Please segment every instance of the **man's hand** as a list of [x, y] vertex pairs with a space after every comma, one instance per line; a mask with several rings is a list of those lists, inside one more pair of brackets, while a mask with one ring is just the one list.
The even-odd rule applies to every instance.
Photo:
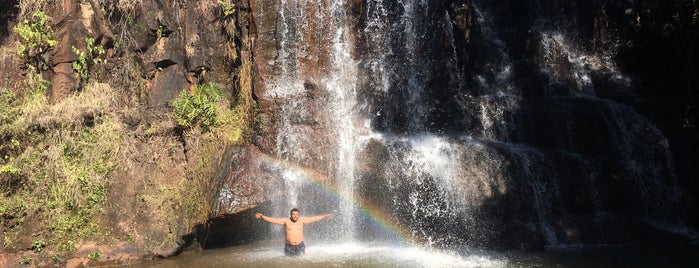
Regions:
[[329, 218], [333, 217], [333, 214], [325, 214], [323, 218]]
[[259, 213], [255, 213], [255, 218], [259, 219], [263, 217], [263, 215], [262, 214], [258, 212]]

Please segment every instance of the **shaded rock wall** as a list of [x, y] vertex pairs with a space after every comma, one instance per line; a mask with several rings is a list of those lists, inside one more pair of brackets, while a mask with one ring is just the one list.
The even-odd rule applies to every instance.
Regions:
[[[675, 208], [666, 218], [678, 224], [687, 216], [685, 195], [676, 187], [674, 163], [679, 163], [680, 182], [692, 187], [693, 168], [680, 164], [693, 157], [669, 153], [664, 134], [670, 138], [670, 149], [695, 145], [687, 133], [693, 132], [692, 115], [670, 117], [689, 121], [655, 129], [654, 123], [664, 111], [650, 109], [657, 99], [647, 94], [647, 81], [681, 80], [675, 87], [686, 99], [683, 105], [672, 104], [673, 109], [693, 108], [695, 87], [683, 93], [685, 80], [674, 73], [653, 74], [649, 71], [661, 67], [648, 60], [639, 63], [641, 71], [631, 69], [628, 61], [636, 52], [646, 56], [655, 54], [636, 50], [639, 44], [665, 48], [674, 60], [679, 60], [665, 41], [648, 41], [643, 35], [656, 36], [662, 31], [671, 36], [691, 33], [695, 22], [693, 2], [665, 3], [658, 1], [572, 1], [455, 1], [451, 2], [427, 1], [411, 6], [393, 1], [350, 1], [345, 8], [352, 36], [351, 56], [358, 64], [356, 87], [360, 113], [371, 121], [371, 130], [400, 137], [425, 134], [447, 136], [458, 148], [463, 143], [484, 143], [493, 162], [507, 165], [499, 174], [501, 181], [483, 180], [483, 184], [498, 184], [520, 190], [490, 197], [476, 214], [495, 228], [477, 224], [478, 220], [458, 218], [464, 214], [420, 218], [419, 230], [431, 234], [467, 227], [480, 228], [482, 236], [464, 233], [458, 234], [464, 241], [451, 241], [445, 236], [446, 244], [461, 242], [507, 248], [522, 243], [527, 248], [540, 248], [545, 243], [612, 243], [643, 240], [641, 231], [655, 228], [641, 221], [655, 217], [664, 218], [664, 209]], [[315, 31], [316, 39], [284, 31], [288, 25], [308, 23], [305, 14], [318, 14], [314, 8], [302, 5], [289, 14], [260, 4], [255, 13], [259, 34], [255, 54], [257, 66], [256, 95], [260, 103], [264, 125], [256, 141], [263, 152], [289, 159], [325, 173], [337, 169], [332, 163], [335, 140], [318, 105], [325, 102], [323, 77], [307, 69], [327, 68], [327, 62], [315, 53], [330, 52], [306, 43], [323, 44], [328, 42], [322, 27], [294, 28]], [[372, 154], [395, 146], [383, 144], [361, 156], [360, 195], [383, 204], [408, 199], [415, 193], [435, 207], [449, 207], [441, 198], [438, 179], [422, 184], [421, 174], [404, 174], [406, 167], [388, 162], [402, 160], [404, 151], [387, 156]], [[288, 81], [306, 93], [294, 100], [309, 113], [293, 118], [293, 124], [309, 131], [301, 138], [305, 155], [295, 158], [284, 155], [279, 146], [285, 134], [278, 114], [297, 112], [296, 108], [283, 109], [284, 98], [268, 95], [276, 77], [288, 67], [290, 63], [296, 72]], [[635, 222], [634, 230], [612, 238], [604, 235], [629, 222]], [[406, 223], [418, 220], [405, 207], [393, 212]], [[477, 157], [465, 153], [472, 162], [464, 162], [463, 166], [475, 165], [484, 170], [492, 169]], [[607, 213], [614, 214], [613, 220], [594, 223], [595, 228], [586, 229], [596, 216]], [[458, 200], [471, 194], [484, 198], [485, 192], [472, 189], [454, 194]], [[393, 187], [394, 177], [416, 181]], [[694, 51], [693, 44], [684, 42], [682, 51]], [[691, 64], [679, 73], [691, 76]], [[456, 186], [468, 189], [470, 182], [461, 181]], [[571, 189], [590, 187], [580, 195]], [[396, 150], [410, 148], [411, 144], [400, 144]], [[676, 130], [686, 136], [673, 139]], [[670, 23], [668, 14], [674, 14], [677, 20]], [[371, 166], [372, 160], [385, 165]], [[662, 240], [662, 234], [652, 238]]]
[[[656, 123], [668, 140], [676, 165], [680, 183], [695, 197], [699, 191], [699, 187], [694, 180], [699, 172], [694, 163], [694, 152], [699, 145], [697, 141], [697, 105], [698, 79], [695, 73], [699, 63], [697, 56], [699, 49], [693, 40], [697, 38], [697, 28], [699, 7], [695, 1], [675, 1], [671, 2], [657, 1], [575, 1], [571, 2], [551, 1], [495, 1], [483, 4], [494, 10], [495, 22], [508, 33], [502, 35], [507, 42], [513, 57], [523, 59], [515, 65], [515, 79], [523, 88], [526, 96], [570, 95], [570, 91], [560, 90], [550, 87], [551, 81], [562, 80], [541, 73], [541, 56], [542, 33], [554, 31], [561, 33], [574, 42], [576, 50], [592, 55], [596, 54], [602, 57], [608, 57], [618, 66], [618, 70], [610, 70], [593, 63], [588, 68], [592, 69], [590, 86], [597, 97], [608, 99], [631, 106], [636, 110]], [[623, 80], [615, 76], [615, 72], [627, 75]], [[565, 79], [569, 86], [573, 76], [569, 73]], [[691, 206], [699, 207], [695, 198]], [[562, 59], [563, 64], [570, 64], [568, 59]], [[568, 88], [578, 88], [572, 82]], [[694, 216], [691, 220], [696, 224], [698, 219]]]

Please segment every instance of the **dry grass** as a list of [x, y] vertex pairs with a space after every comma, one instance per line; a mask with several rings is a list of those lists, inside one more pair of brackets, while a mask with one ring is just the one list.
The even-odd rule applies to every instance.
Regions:
[[[12, 136], [22, 148], [17, 154], [7, 157], [7, 164], [19, 168], [25, 187], [10, 195], [0, 195], [0, 204], [5, 203], [25, 209], [12, 217], [21, 217], [25, 215], [38, 215], [43, 221], [30, 223], [47, 227], [52, 231], [38, 238], [57, 246], [53, 250], [72, 250], [77, 237], [93, 237], [102, 233], [96, 222], [104, 206], [110, 175], [118, 163], [121, 141], [126, 129], [114, 111], [114, 90], [106, 84], [90, 84], [80, 94], [74, 94], [55, 104], [49, 104], [44, 94], [32, 94], [25, 99], [22, 105], [22, 115], [11, 123], [13, 131], [4, 133]], [[0, 210], [7, 209], [4, 205], [0, 205]]]
[[44, 95], [32, 97], [29, 103], [25, 107], [21, 124], [28, 125], [44, 129], [65, 128], [74, 129], [86, 124], [91, 124], [93, 120], [109, 112], [113, 112], [116, 104], [116, 96], [115, 91], [107, 84], [99, 83], [95, 83], [86, 86], [83, 91], [68, 97], [53, 105], [48, 105], [48, 101]]
[[25, 19], [31, 17], [36, 11], [40, 10], [44, 10], [47, 3], [47, 1], [37, 0], [22, 0], [20, 1], [19, 2], [19, 18]]
[[63, 7], [64, 1], [62, 0], [19, 0], [19, 19], [25, 19], [31, 17], [34, 13], [40, 10], [46, 11], [51, 10], [64, 10], [64, 5]]
[[[116, 3], [116, 7], [121, 10], [121, 11], [126, 13], [130, 13], [134, 12], [136, 8], [140, 5], [142, 1], [134, 0], [117, 0]], [[105, 2], [111, 2], [111, 0], [105, 0]]]
[[254, 109], [254, 102], [252, 98], [252, 65], [248, 62], [244, 62], [240, 69], [238, 82], [239, 86], [239, 91], [235, 103], [231, 109], [222, 107], [223, 112], [219, 114], [217, 120], [221, 125], [213, 129], [217, 136], [234, 144], [244, 142], [248, 139], [252, 129], [252, 121]]
[[[105, 9], [107, 13], [107, 17], [111, 17], [118, 20], [119, 22], [111, 26], [116, 26], [115, 28], [120, 28], [124, 30], [130, 26], [134, 22], [133, 20], [142, 4], [142, 1], [132, 0], [94, 0], [96, 4]], [[123, 38], [127, 34], [123, 33], [117, 34]], [[120, 17], [113, 17], [115, 15]]]

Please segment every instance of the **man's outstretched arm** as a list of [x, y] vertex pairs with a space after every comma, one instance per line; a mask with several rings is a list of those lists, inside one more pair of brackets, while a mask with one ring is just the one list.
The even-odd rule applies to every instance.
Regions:
[[325, 215], [321, 215], [309, 217], [301, 217], [300, 220], [304, 223], [310, 223], [318, 221], [324, 219], [333, 217], [333, 214], [323, 214]]
[[285, 219], [283, 218], [275, 218], [264, 216], [263, 214], [259, 213], [255, 213], [255, 217], [259, 219], [261, 218], [262, 219], [268, 222], [276, 224], [282, 225], [285, 223]]

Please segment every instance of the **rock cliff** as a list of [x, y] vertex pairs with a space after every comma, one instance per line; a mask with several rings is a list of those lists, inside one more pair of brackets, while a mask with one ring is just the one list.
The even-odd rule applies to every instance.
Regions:
[[[539, 0], [517, 1], [428, 1], [416, 11], [397, 1], [386, 1], [380, 9], [371, 1], [303, 1], [284, 7], [280, 1], [78, 0], [48, 1], [15, 0], [0, 2], [0, 83], [10, 109], [37, 90], [48, 98], [45, 111], [26, 109], [0, 117], [0, 154], [0, 186], [7, 201], [0, 212], [0, 232], [5, 237], [0, 265], [27, 262], [45, 266], [51, 263], [125, 263], [142, 259], [172, 256], [188, 250], [241, 243], [265, 236], [252, 225], [250, 208], [266, 209], [284, 195], [278, 169], [300, 170], [327, 186], [336, 184], [346, 156], [337, 151], [343, 137], [337, 126], [364, 122], [338, 122], [326, 112], [337, 101], [328, 91], [337, 86], [356, 93], [357, 104], [350, 109], [338, 107], [333, 111], [360, 114], [370, 120], [370, 129], [396, 136], [427, 132], [463, 142], [464, 133], [492, 147], [462, 146], [474, 153], [462, 155], [481, 173], [506, 184], [507, 167], [487, 166], [480, 156], [496, 155], [511, 168], [528, 164], [498, 142], [524, 143], [543, 152], [543, 163], [562, 166], [576, 166], [589, 160], [600, 174], [603, 200], [612, 210], [633, 207], [626, 195], [615, 195], [631, 183], [617, 177], [632, 172], [613, 158], [647, 153], [664, 175], [675, 165], [677, 178], [690, 197], [699, 196], [695, 151], [699, 146], [697, 122], [698, 89], [697, 29], [699, 10], [696, 1], [573, 1]], [[89, 140], [89, 134], [107, 118], [118, 124], [111, 132], [120, 133], [112, 169], [103, 181], [105, 196], [97, 213], [89, 214], [81, 229], [62, 229], [38, 218], [50, 215], [51, 203], [11, 199], [44, 186], [30, 167], [15, 164], [28, 152], [55, 150], [70, 158], [68, 142]], [[231, 107], [244, 101], [255, 102], [255, 116], [244, 122], [247, 135], [233, 142], [199, 129], [184, 129], [172, 120], [170, 103], [183, 91], [193, 92], [209, 82], [220, 84]], [[498, 196], [498, 189], [482, 190], [494, 194], [486, 198], [458, 197], [483, 204], [482, 217], [494, 220], [489, 240], [463, 233], [459, 242], [494, 248], [542, 249], [546, 239], [526, 224], [507, 222], [507, 213], [521, 210], [515, 197]], [[356, 194], [375, 203], [390, 203], [398, 197], [411, 198], [400, 189], [413, 187], [407, 183], [388, 187], [385, 181], [403, 175], [404, 166], [385, 164], [404, 155], [390, 152], [406, 144], [380, 144], [374, 141], [363, 147], [357, 160], [359, 183], [369, 189]], [[672, 155], [669, 163], [660, 143], [639, 151], [616, 150], [616, 142], [635, 149], [641, 145], [616, 136], [607, 121], [608, 101], [630, 107], [635, 122], [652, 121], [666, 138]], [[47, 14], [56, 44], [30, 62], [15, 51], [20, 36], [13, 29], [40, 10]], [[555, 175], [572, 178], [561, 182], [567, 208], [574, 212], [555, 219], [554, 229], [579, 228], [590, 221], [582, 215], [594, 210], [590, 196], [576, 195], [574, 189], [586, 186], [583, 178], [590, 170], [565, 170]], [[617, 225], [604, 230], [621, 231], [620, 236], [604, 238], [599, 230], [584, 230], [565, 238], [567, 242], [623, 242], [643, 240]], [[522, 101], [516, 111], [497, 110], [507, 99], [490, 91], [507, 87], [499, 78], [506, 72]], [[79, 103], [105, 95], [109, 99], [75, 114], [59, 108], [79, 97]], [[452, 218], [442, 225], [434, 218], [419, 231], [434, 231], [471, 226]], [[690, 226], [697, 226], [697, 202], [688, 200]], [[89, 225], [97, 228], [88, 235], [71, 236], [59, 232], [85, 231]], [[415, 95], [404, 90], [418, 84], [430, 89]], [[392, 211], [399, 220], [410, 221], [412, 216], [404, 211]], [[485, 121], [480, 115], [492, 113], [501, 116], [498, 122]], [[347, 55], [334, 55], [339, 50], [329, 44], [347, 45]], [[405, 22], [406, 14], [418, 15], [419, 20]], [[68, 178], [41, 172], [41, 178]], [[49, 153], [38, 154], [45, 162], [53, 159]], [[430, 183], [421, 184], [425, 191], [436, 191]], [[515, 127], [505, 124], [515, 117], [520, 121]], [[648, 132], [626, 124], [629, 131]], [[525, 221], [534, 216], [526, 215], [516, 219]], [[49, 192], [36, 195], [49, 200]], [[517, 182], [506, 186], [525, 188]], [[652, 207], [651, 199], [640, 205]], [[625, 218], [609, 224], [626, 223]], [[295, 102], [285, 101], [293, 94]]]

